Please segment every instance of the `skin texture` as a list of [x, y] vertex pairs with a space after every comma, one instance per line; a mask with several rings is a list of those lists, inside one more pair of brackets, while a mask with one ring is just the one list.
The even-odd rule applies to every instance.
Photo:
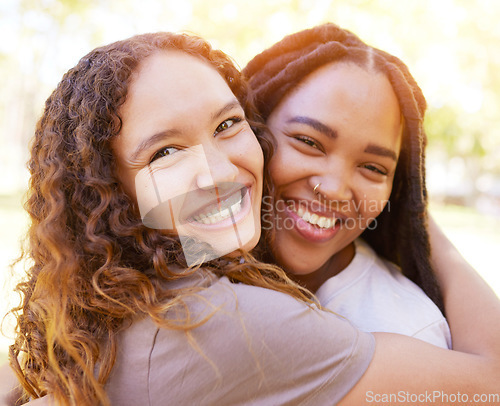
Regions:
[[[136, 199], [144, 201], [154, 201], [158, 192], [164, 201], [170, 199], [173, 204], [162, 211], [163, 216], [173, 214], [172, 225], [180, 235], [197, 237], [222, 251], [228, 247], [250, 249], [254, 247], [260, 235], [260, 203], [262, 191], [263, 154], [259, 144], [247, 122], [242, 108], [219, 73], [203, 61], [181, 52], [165, 51], [147, 58], [136, 73], [130, 88], [127, 99], [121, 110], [123, 126], [119, 136], [112, 145], [117, 158], [119, 176], [127, 193]], [[242, 188], [246, 188], [239, 213], [215, 224], [202, 224], [193, 217], [217, 209], [224, 201], [240, 197]], [[143, 183], [141, 176], [145, 173], [154, 177], [154, 187]]]
[[[380, 214], [389, 198], [401, 144], [402, 124], [398, 101], [388, 80], [383, 74], [369, 71], [351, 63], [342, 62], [325, 65], [305, 78], [292, 93], [285, 97], [269, 117], [268, 124], [277, 141], [277, 148], [270, 165], [270, 171], [277, 195], [276, 215], [274, 222], [276, 241], [273, 251], [279, 263], [298, 280], [314, 291], [328, 278], [338, 273], [348, 265], [354, 254], [353, 242], [362, 232]], [[312, 225], [296, 215], [299, 207], [319, 216], [339, 219], [333, 228]], [[314, 193], [314, 187], [318, 184], [318, 193]]]

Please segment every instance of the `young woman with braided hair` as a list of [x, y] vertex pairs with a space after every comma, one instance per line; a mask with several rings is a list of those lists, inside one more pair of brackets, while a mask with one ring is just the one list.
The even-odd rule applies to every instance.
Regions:
[[[443, 315], [422, 291], [442, 310], [443, 303], [430, 262], [430, 249], [426, 227], [426, 195], [424, 165], [425, 134], [423, 128], [423, 119], [426, 106], [424, 96], [404, 63], [389, 54], [369, 46], [353, 34], [333, 24], [325, 24], [287, 37], [255, 57], [244, 70], [254, 94], [258, 109], [275, 136], [276, 150], [270, 164], [271, 183], [274, 187], [274, 203], [268, 205], [272, 214], [263, 225], [267, 244], [275, 261], [290, 273], [293, 278], [317, 294], [322, 305], [341, 314], [363, 330], [394, 332], [413, 336], [446, 348], [451, 348], [449, 328]], [[403, 274], [416, 283], [422, 290], [406, 279]], [[401, 266], [402, 274], [393, 264]]]
[[[325, 405], [371, 403], [368, 390], [375, 394], [402, 391], [418, 394], [431, 387], [451, 392], [467, 383], [467, 393], [489, 393], [500, 378], [498, 338], [500, 334], [500, 305], [494, 296], [436, 228], [431, 234], [432, 246], [444, 251], [435, 264], [443, 289], [447, 312], [453, 320], [473, 328], [472, 340], [459, 340], [460, 353], [440, 349], [412, 338], [395, 335], [362, 333], [338, 315], [317, 310], [309, 293], [288, 279], [279, 268], [259, 262], [241, 250], [202, 266], [186, 267], [179, 231], [186, 223], [205, 230], [223, 228], [222, 212], [212, 213], [212, 206], [188, 206], [192, 216], [182, 217], [178, 229], [163, 231], [142, 212], [143, 197], [155, 195], [151, 187], [140, 187], [143, 173], [158, 177], [161, 192], [178, 184], [175, 168], [194, 155], [197, 162], [204, 157], [195, 153], [202, 145], [213, 182], [207, 182], [207, 172], [194, 173], [196, 197], [227, 190], [227, 182], [246, 193], [234, 206], [234, 223], [260, 236], [259, 217], [237, 216], [259, 208], [262, 155], [244, 117], [252, 117], [251, 103], [247, 102], [245, 84], [228, 58], [199, 38], [169, 34], [137, 36], [93, 51], [68, 73], [49, 99], [36, 131], [30, 163], [32, 174], [28, 207], [33, 220], [28, 254], [34, 262], [25, 283], [19, 286], [24, 298], [18, 318], [18, 333], [11, 360], [24, 389], [23, 399], [32, 398], [32, 404], [97, 405], [177, 404], [250, 405], [304, 404]], [[5, 404], [16, 404], [19, 394], [2, 378], [0, 392]], [[484, 317], [471, 319], [471, 309], [461, 307], [456, 297], [469, 301]], [[265, 133], [256, 132], [266, 155], [268, 151]], [[241, 247], [250, 250], [256, 241], [251, 236]], [[200, 215], [210, 208], [209, 224]], [[454, 276], [445, 270], [454, 265]]]
[[[288, 271], [292, 278], [316, 293], [322, 305], [346, 317], [362, 330], [396, 332], [416, 337], [442, 347], [450, 346], [448, 325], [437, 307], [445, 309], [451, 323], [454, 350], [485, 356], [484, 361], [499, 371], [497, 333], [491, 334], [487, 324], [478, 327], [475, 310], [464, 311], [465, 294], [473, 309], [481, 300], [481, 289], [485, 288], [491, 304], [498, 305], [498, 300], [488, 287], [483, 286], [473, 293], [467, 291], [470, 274], [455, 271], [452, 260], [445, 266], [448, 254], [451, 258], [459, 256], [447, 242], [437, 243], [436, 226], [427, 216], [427, 195], [425, 185], [424, 149], [426, 142], [423, 120], [426, 104], [423, 94], [405, 65], [398, 58], [367, 45], [352, 33], [333, 24], [325, 24], [286, 37], [251, 60], [243, 71], [249, 82], [257, 108], [273, 134], [275, 149], [269, 165], [271, 200], [264, 200], [263, 235], [260, 246], [266, 260], [275, 262]], [[408, 374], [406, 387], [417, 391], [437, 387], [446, 390], [479, 387], [476, 372], [458, 373], [436, 381], [434, 376], [421, 386], [424, 380], [412, 385]], [[383, 369], [371, 367], [347, 399], [360, 405], [378, 373], [384, 376], [379, 383], [386, 393], [399, 387], [386, 380]], [[451, 352], [446, 354], [451, 372], [461, 356]], [[399, 265], [403, 273], [423, 290], [410, 283], [392, 263]], [[398, 369], [392, 357], [385, 366]], [[471, 338], [468, 323], [478, 328]], [[410, 359], [422, 355], [408, 351]], [[480, 278], [470, 286], [482, 286]], [[480, 350], [472, 342], [485, 344]], [[441, 295], [434, 270], [442, 287]], [[427, 223], [433, 241], [430, 245]], [[456, 290], [449, 290], [451, 279]]]

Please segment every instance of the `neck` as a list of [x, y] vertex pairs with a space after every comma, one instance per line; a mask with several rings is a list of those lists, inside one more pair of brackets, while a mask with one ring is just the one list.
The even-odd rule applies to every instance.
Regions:
[[318, 269], [310, 273], [297, 275], [289, 273], [289, 275], [292, 279], [312, 292], [315, 293], [326, 280], [338, 274], [348, 266], [354, 257], [355, 251], [354, 243], [351, 243], [335, 254]]

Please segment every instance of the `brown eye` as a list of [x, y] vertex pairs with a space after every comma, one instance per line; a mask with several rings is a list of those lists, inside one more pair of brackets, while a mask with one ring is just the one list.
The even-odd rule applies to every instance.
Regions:
[[228, 119], [219, 124], [214, 133], [214, 136], [221, 132], [222, 132], [229, 129], [230, 128], [235, 124], [243, 120], [240, 118], [234, 117], [229, 119]]
[[302, 138], [301, 141], [310, 146], [314, 148], [318, 148], [317, 147], [314, 141], [310, 140], [311, 139]]
[[163, 148], [156, 152], [153, 156], [150, 162], [152, 162], [156, 160], [173, 154], [178, 151], [179, 151], [179, 149], [174, 147], [163, 147]]
[[321, 150], [321, 149], [316, 141], [312, 138], [305, 136], [297, 136], [294, 138], [309, 146], [316, 149]]
[[387, 175], [387, 172], [381, 169], [374, 165], [369, 164], [365, 164], [363, 167], [368, 170], [377, 174], [379, 174], [385, 176]]

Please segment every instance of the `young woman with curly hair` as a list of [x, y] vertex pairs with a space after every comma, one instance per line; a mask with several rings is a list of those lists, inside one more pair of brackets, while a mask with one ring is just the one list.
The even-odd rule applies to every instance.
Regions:
[[[11, 348], [11, 363], [22, 385], [23, 400], [33, 399], [33, 404], [218, 404], [363, 404], [368, 389], [378, 394], [392, 390], [420, 392], [431, 387], [452, 391], [467, 382], [470, 393], [490, 391], [498, 379], [500, 305], [494, 296], [436, 229], [432, 246], [447, 250], [446, 261], [436, 262], [448, 312], [457, 323], [457, 333], [467, 325], [474, 328], [472, 341], [461, 340], [462, 353], [444, 350], [405, 336], [362, 333], [341, 317], [317, 309], [312, 296], [277, 268], [260, 262], [245, 252], [255, 244], [260, 232], [259, 207], [262, 155], [246, 119], [253, 118], [244, 83], [228, 58], [199, 38], [172, 34], [140, 35], [93, 51], [68, 72], [49, 99], [36, 131], [30, 162], [31, 182], [27, 207], [32, 219], [27, 256], [32, 262], [27, 281], [19, 286], [24, 301], [18, 310], [17, 340]], [[230, 223], [238, 225], [239, 250], [201, 265], [186, 266], [184, 237], [176, 232], [185, 226], [218, 232]], [[176, 171], [187, 159], [196, 166], [205, 159], [209, 170], [189, 175], [194, 187], [186, 188], [183, 197], [211, 195], [212, 203], [197, 208], [191, 203], [175, 217], [175, 204], [160, 205], [164, 211], [151, 219], [147, 215], [157, 207], [151, 201], [163, 202], [162, 197], [180, 184]], [[463, 308], [457, 297], [473, 303], [476, 311], [490, 310], [481, 318], [471, 317], [471, 310]], [[254, 128], [267, 160], [271, 145], [255, 123]], [[145, 173], [162, 184], [143, 184]], [[170, 232], [160, 229], [168, 223], [177, 223]], [[446, 268], [455, 265], [453, 276]]]
[[423, 94], [403, 62], [391, 55], [367, 45], [352, 33], [333, 24], [326, 24], [290, 35], [255, 57], [244, 70], [255, 95], [257, 106], [275, 137], [276, 151], [270, 163], [270, 171], [275, 193], [269, 224], [267, 236], [273, 258], [296, 280], [317, 294], [321, 304], [343, 315], [363, 330], [393, 332], [414, 336], [445, 348], [451, 347], [449, 327], [439, 308], [443, 308], [442, 298], [430, 262], [430, 248], [426, 226], [427, 195], [425, 185], [424, 149], [426, 142], [423, 121], [426, 106]]
[[[32, 219], [26, 256], [32, 263], [25, 282], [18, 287], [24, 298], [18, 312], [17, 340], [11, 348], [11, 362], [23, 386], [23, 400], [49, 395], [59, 404], [141, 404], [148, 398], [179, 404], [197, 404], [200, 399], [238, 403], [257, 396], [265, 400], [278, 397], [310, 398], [335, 370], [344, 369], [345, 378], [337, 380], [326, 393], [351, 380], [355, 381], [364, 372], [373, 351], [373, 337], [356, 331], [345, 321], [333, 317], [329, 323], [312, 306], [311, 294], [290, 281], [281, 269], [256, 261], [244, 251], [254, 247], [260, 235], [263, 153], [269, 154], [269, 144], [255, 122], [256, 138], [247, 121], [253, 118], [245, 84], [229, 58], [198, 37], [160, 33], [135, 37], [93, 50], [66, 74], [47, 102], [31, 148], [29, 193], [26, 207]], [[213, 233], [225, 243], [227, 229], [239, 235], [241, 253], [188, 268], [185, 260], [186, 246], [180, 237], [192, 236], [195, 228], [203, 234]], [[288, 351], [298, 351], [294, 344], [283, 346], [282, 333], [291, 337], [298, 331], [319, 348], [289, 363]], [[308, 366], [325, 362], [324, 341], [333, 336], [339, 338], [326, 356], [326, 371], [313, 373]], [[181, 196], [180, 212], [172, 216], [175, 231], [164, 231], [161, 222], [175, 212]], [[173, 188], [172, 207], [151, 204], [157, 196], [159, 204]], [[306, 386], [286, 389], [291, 378]], [[231, 209], [232, 220], [222, 219], [223, 209]], [[188, 390], [183, 387], [184, 377], [196, 385]], [[193, 169], [204, 160], [209, 171]], [[353, 358], [345, 369], [339, 361], [343, 358]], [[294, 371], [286, 380], [281, 371], [290, 369]], [[179, 237], [176, 231], [188, 227], [186, 234]], [[278, 308], [283, 314], [276, 321]]]

